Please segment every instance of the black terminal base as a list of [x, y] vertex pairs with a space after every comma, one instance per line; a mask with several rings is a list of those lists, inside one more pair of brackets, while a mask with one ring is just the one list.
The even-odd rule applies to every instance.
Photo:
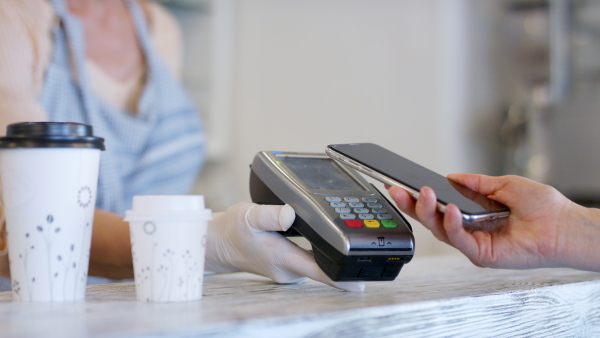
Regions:
[[335, 281], [390, 281], [396, 278], [404, 264], [404, 258], [400, 256], [374, 255], [368, 256], [346, 256], [342, 254], [325, 241], [301, 218], [297, 216], [293, 226], [302, 235], [311, 243], [313, 249], [313, 253], [318, 266], [326, 273], [328, 277]]
[[313, 251], [315, 259], [320, 268], [334, 281], [392, 281], [397, 277], [404, 264], [404, 260], [400, 257], [395, 257], [391, 258], [384, 256], [347, 256], [344, 262], [335, 262], [330, 259], [316, 247], [313, 244]]

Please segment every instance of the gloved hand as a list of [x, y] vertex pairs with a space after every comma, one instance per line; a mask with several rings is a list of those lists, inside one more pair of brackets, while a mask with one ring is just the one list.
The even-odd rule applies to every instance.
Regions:
[[268, 277], [278, 283], [298, 283], [307, 277], [344, 290], [362, 292], [364, 288], [364, 282], [336, 282], [331, 280], [317, 265], [312, 254], [274, 231], [285, 231], [290, 228], [295, 218], [295, 212], [291, 206], [265, 205], [244, 202], [235, 205], [224, 212], [214, 214], [208, 225], [206, 252], [206, 270], [214, 272], [230, 272], [242, 270]]

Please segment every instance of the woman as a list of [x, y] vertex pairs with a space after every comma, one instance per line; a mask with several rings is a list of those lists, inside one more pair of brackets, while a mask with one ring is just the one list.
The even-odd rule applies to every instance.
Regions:
[[[180, 40], [177, 25], [161, 6], [147, 1], [123, 0], [12, 0], [0, 2], [0, 113], [0, 130], [5, 131], [5, 126], [13, 122], [50, 120], [80, 122], [93, 125], [95, 134], [105, 138], [107, 150], [102, 155], [90, 261], [90, 274], [120, 279], [133, 277], [128, 228], [121, 215], [130, 207], [133, 195], [184, 194], [189, 190], [200, 168], [204, 151], [203, 129], [195, 109], [177, 79], [180, 65]], [[217, 213], [209, 224], [206, 269], [217, 272], [244, 270], [260, 274], [282, 283], [296, 282], [305, 276], [343, 289], [362, 291], [364, 283], [337, 283], [330, 280], [317, 266], [312, 255], [273, 232], [290, 228], [295, 214], [290, 206], [260, 206], [250, 203], [241, 203], [222, 213]], [[7, 260], [5, 255], [0, 270], [7, 276]]]

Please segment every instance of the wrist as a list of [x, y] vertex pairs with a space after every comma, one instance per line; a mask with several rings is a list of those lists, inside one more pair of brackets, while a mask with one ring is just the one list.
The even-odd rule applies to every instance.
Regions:
[[7, 236], [5, 229], [5, 223], [1, 221], [0, 226], [0, 276], [7, 277], [5, 278], [10, 278], [10, 271], [8, 255]]
[[207, 237], [206, 236], [205, 271], [215, 273], [225, 273], [238, 271], [240, 270], [234, 268], [228, 263], [230, 255], [229, 255], [228, 251], [235, 247], [227, 242], [227, 227], [222, 223], [225, 216], [226, 216], [224, 212], [213, 213], [213, 219], [208, 222]]
[[123, 216], [96, 209], [94, 216], [94, 224], [92, 232], [92, 239], [90, 253], [89, 275], [105, 277], [114, 279], [133, 278], [133, 265], [130, 241], [129, 224], [123, 220]]
[[577, 269], [600, 272], [600, 250], [597, 243], [600, 238], [600, 209], [594, 208], [587, 208], [573, 203], [572, 211], [563, 225], [563, 232], [559, 235], [563, 238], [559, 260], [563, 266]]

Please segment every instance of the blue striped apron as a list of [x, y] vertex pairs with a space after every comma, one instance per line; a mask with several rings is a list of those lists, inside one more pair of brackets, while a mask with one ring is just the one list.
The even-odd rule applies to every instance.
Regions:
[[84, 33], [78, 20], [70, 15], [63, 0], [52, 0], [55, 10], [62, 23], [62, 27], [54, 27], [54, 53], [51, 64], [47, 70], [40, 100], [52, 121], [68, 121], [86, 123], [93, 126], [95, 135], [105, 138], [106, 152], [102, 153], [97, 200], [97, 208], [123, 215], [125, 210], [130, 209], [133, 195], [170, 194], [183, 194], [189, 192], [200, 169], [204, 156], [204, 135], [199, 115], [185, 91], [153, 49], [152, 43], [143, 13], [135, 1], [127, 0], [128, 5], [148, 67], [145, 86], [139, 101], [137, 115], [118, 109], [99, 99], [92, 91], [85, 65]]

